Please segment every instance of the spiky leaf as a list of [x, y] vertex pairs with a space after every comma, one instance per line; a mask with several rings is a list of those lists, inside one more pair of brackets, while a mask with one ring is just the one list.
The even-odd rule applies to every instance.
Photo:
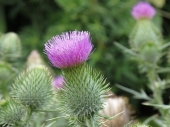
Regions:
[[12, 87], [12, 91], [11, 92], [12, 98], [13, 98], [18, 101], [19, 101], [24, 105], [28, 106], [33, 109], [42, 108], [48, 103], [51, 98], [52, 94], [51, 85], [51, 76], [49, 73], [49, 72], [46, 67], [42, 66], [38, 66], [34, 68], [30, 68], [21, 74], [20, 75], [15, 81]]

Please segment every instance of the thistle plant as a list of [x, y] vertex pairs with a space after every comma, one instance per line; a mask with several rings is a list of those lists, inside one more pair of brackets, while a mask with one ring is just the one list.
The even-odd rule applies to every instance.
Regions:
[[93, 47], [91, 43], [90, 36], [89, 32], [83, 31], [71, 31], [73, 32], [68, 32], [61, 34], [63, 35], [58, 35], [54, 37], [45, 44], [45, 53], [53, 66], [62, 70], [62, 74], [65, 80], [65, 84], [62, 89], [57, 92], [57, 97], [59, 105], [61, 112], [68, 118], [70, 122], [73, 126], [82, 127], [99, 127], [100, 125], [98, 112], [102, 109], [106, 91], [108, 91], [108, 86], [105, 82], [104, 78], [98, 72], [94, 70], [88, 64], [87, 66], [86, 60], [88, 59]]
[[7, 100], [6, 99], [4, 103], [1, 99], [0, 104], [0, 124], [8, 126], [19, 127], [28, 125], [31, 117], [32, 117], [33, 113], [35, 113], [42, 109], [46, 109], [50, 103], [53, 94], [51, 85], [52, 81], [51, 75], [46, 67], [42, 65], [38, 65], [33, 67], [29, 68], [18, 76], [15, 80], [12, 86], [11, 91], [10, 93], [11, 97], [10, 101]]
[[124, 50], [122, 51], [128, 52], [139, 64], [139, 68], [140, 72], [145, 73], [149, 83], [148, 87], [149, 87], [153, 94], [152, 96], [147, 95], [147, 93], [143, 90], [140, 92], [135, 91], [131, 89], [118, 85], [118, 87], [122, 89], [135, 95], [135, 98], [142, 99], [148, 101], [144, 104], [152, 106], [158, 110], [160, 114], [159, 117], [155, 116], [155, 115], [150, 118], [150, 120], [154, 120], [158, 125], [163, 126], [170, 126], [164, 122], [166, 117], [166, 116], [170, 114], [168, 113], [170, 108], [164, 108], [166, 107], [164, 104], [163, 100], [162, 95], [167, 86], [168, 82], [166, 79], [162, 79], [159, 77], [159, 73], [165, 72], [169, 72], [169, 68], [164, 68], [159, 66], [159, 60], [160, 62], [162, 55], [163, 57], [163, 50], [170, 45], [170, 43], [163, 44], [163, 41], [161, 33], [157, 27], [156, 27], [152, 21], [153, 16], [157, 13], [156, 12], [155, 10], [149, 3], [145, 2], [139, 2], [133, 7], [132, 11], [132, 15], [135, 20], [136, 20], [136, 24], [129, 37], [131, 50], [117, 43], [115, 44], [120, 48]]

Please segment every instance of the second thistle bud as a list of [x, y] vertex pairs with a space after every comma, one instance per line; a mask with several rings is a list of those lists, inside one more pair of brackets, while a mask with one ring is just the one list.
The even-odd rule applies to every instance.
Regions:
[[152, 22], [150, 19], [152, 19], [156, 13], [155, 9], [149, 3], [140, 1], [142, 2], [138, 2], [133, 8], [131, 13], [133, 17], [137, 20], [136, 24], [130, 35], [130, 45], [132, 49], [133, 50], [138, 52], [143, 45], [147, 42], [153, 42], [157, 45], [160, 46], [162, 43], [161, 33], [157, 28]]
[[21, 45], [20, 40], [17, 34], [16, 34], [12, 32], [5, 34], [0, 37], [0, 57], [2, 57], [4, 59], [11, 60], [15, 60], [19, 57], [21, 56]]
[[26, 106], [28, 106], [32, 109], [44, 108], [43, 107], [48, 103], [51, 98], [52, 93], [51, 86], [51, 76], [46, 68], [47, 67], [41, 66], [40, 65], [34, 68], [31, 68], [21, 74], [20, 75], [15, 81], [13, 85], [11, 93], [12, 97], [13, 98], [21, 103]]
[[45, 52], [48, 58], [54, 67], [61, 68], [61, 69], [64, 68], [72, 67], [80, 64], [86, 61], [88, 58], [91, 52], [93, 46], [92, 45], [90, 40], [90, 36], [89, 32], [83, 31], [82, 32], [78, 31], [71, 31], [73, 32], [68, 32], [64, 33], [61, 35], [57, 35], [50, 40], [45, 44]]
[[139, 51], [142, 46], [146, 43], [149, 42], [153, 42], [158, 46], [162, 45], [162, 41], [161, 34], [157, 28], [155, 26], [150, 20], [141, 20], [137, 22], [135, 26], [130, 35], [130, 44], [131, 48], [135, 51]]

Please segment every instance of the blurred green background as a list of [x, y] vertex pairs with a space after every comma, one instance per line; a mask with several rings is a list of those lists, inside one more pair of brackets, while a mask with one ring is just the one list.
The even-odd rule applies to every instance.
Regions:
[[[132, 95], [125, 92], [115, 87], [116, 83], [120, 84], [138, 91], [142, 88], [145, 89], [148, 94], [151, 93], [147, 87], [147, 79], [144, 74], [139, 73], [137, 63], [131, 59], [128, 55], [124, 54], [119, 48], [114, 45], [114, 42], [118, 42], [129, 48], [128, 37], [136, 21], [132, 18], [131, 13], [131, 9], [138, 0], [0, 0], [0, 32], [5, 33], [12, 31], [17, 33], [21, 39], [23, 49], [22, 56], [19, 60], [20, 64], [24, 64], [29, 54], [32, 50], [37, 49], [41, 54], [44, 60], [48, 63], [47, 59], [43, 53], [44, 45], [51, 37], [66, 31], [73, 30], [83, 30], [91, 32], [91, 39], [94, 46], [94, 51], [91, 56], [88, 62], [92, 66], [101, 72], [106, 78], [113, 90], [117, 95], [121, 95], [128, 96], [130, 102], [133, 106], [136, 112], [136, 117], [142, 117], [149, 116], [156, 112], [152, 107], [141, 106], [142, 100], [135, 100]], [[158, 27], [162, 30], [165, 41], [168, 42], [170, 39], [170, 26], [169, 22], [170, 14], [170, 1], [158, 0], [149, 0], [157, 9], [157, 14], [153, 20]], [[170, 94], [165, 94], [165, 102]], [[61, 73], [57, 70], [58, 69], [53, 68], [57, 74]], [[161, 65], [165, 65], [165, 61], [162, 61]]]

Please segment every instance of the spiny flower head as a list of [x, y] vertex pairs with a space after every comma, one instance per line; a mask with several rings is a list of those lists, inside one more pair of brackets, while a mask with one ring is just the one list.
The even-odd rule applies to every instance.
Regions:
[[64, 33], [61, 35], [57, 35], [55, 36], [45, 44], [45, 53], [52, 64], [54, 66], [58, 68], [66, 68], [70, 67], [75, 66], [84, 62], [87, 60], [90, 54], [93, 47], [93, 46], [91, 43], [90, 36], [89, 32], [85, 31], [71, 31], [73, 32], [68, 32]]
[[148, 3], [146, 2], [142, 2], [142, 1], [138, 3], [137, 3], [133, 8], [131, 13], [134, 18], [138, 20], [138, 19], [142, 19], [147, 18], [145, 19], [150, 19], [154, 16], [156, 12], [154, 8]]
[[8, 101], [3, 101], [5, 102], [1, 103], [0, 108], [0, 125], [2, 124], [3, 127], [7, 126], [8, 127], [14, 126], [17, 122], [19, 122], [24, 115], [24, 110], [25, 110], [23, 106], [21, 104], [14, 102], [16, 101], [10, 100]]
[[53, 81], [53, 88], [57, 89], [62, 88], [65, 82], [64, 78], [62, 77], [64, 76], [59, 76], [55, 77], [55, 79]]
[[51, 75], [46, 67], [42, 65], [38, 65], [33, 68], [34, 67], [31, 67], [19, 75], [19, 76], [15, 81], [13, 84], [11, 93], [11, 97], [16, 100], [16, 101], [21, 103], [25, 106], [29, 106], [32, 109], [38, 109], [43, 108], [47, 106], [52, 96], [51, 81]]

